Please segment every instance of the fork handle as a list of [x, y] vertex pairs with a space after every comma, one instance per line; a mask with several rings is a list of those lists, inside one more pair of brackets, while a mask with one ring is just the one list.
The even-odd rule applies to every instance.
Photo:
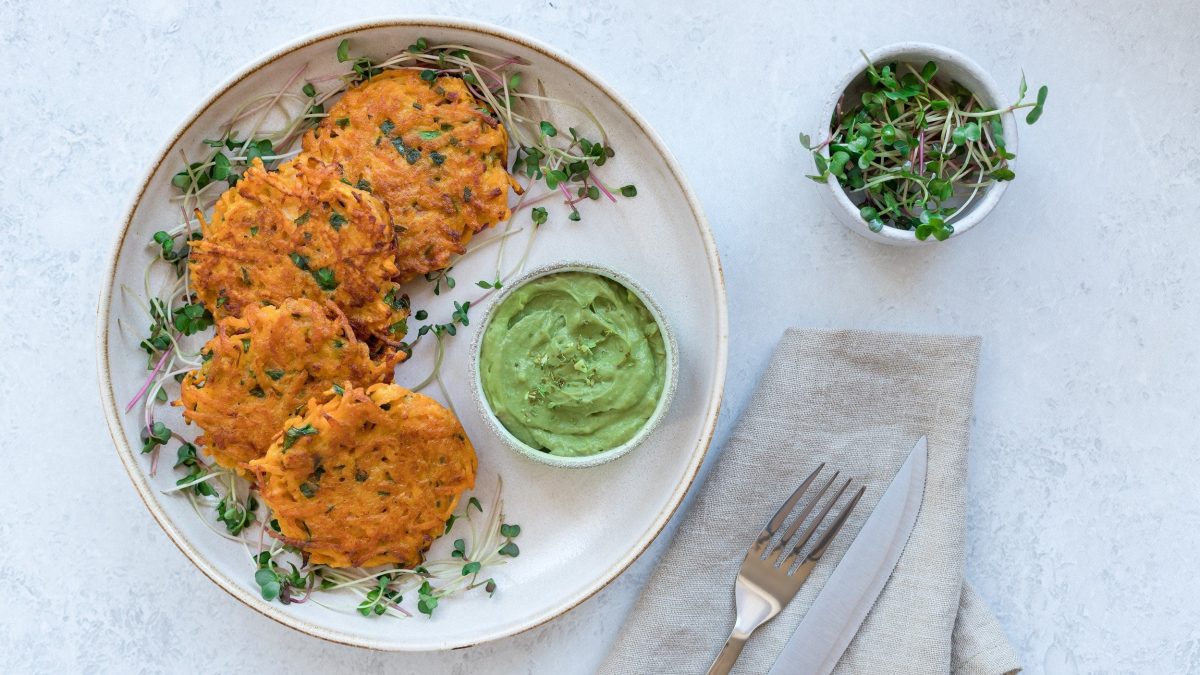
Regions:
[[735, 626], [722, 649], [708, 670], [706, 675], [727, 675], [730, 671], [739, 657], [750, 634], [742, 631]]

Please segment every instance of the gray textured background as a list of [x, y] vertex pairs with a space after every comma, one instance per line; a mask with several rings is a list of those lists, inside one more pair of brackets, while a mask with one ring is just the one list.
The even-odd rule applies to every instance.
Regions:
[[[108, 440], [97, 398], [92, 338], [95, 298], [119, 216], [154, 152], [209, 90], [250, 59], [303, 33], [359, 18], [430, 12], [480, 19], [522, 31], [569, 52], [626, 95], [673, 147], [708, 213], [726, 266], [732, 326], [729, 381], [719, 440], [725, 437], [783, 328], [790, 325], [977, 333], [984, 336], [970, 474], [968, 574], [1000, 615], [1030, 672], [1200, 672], [1200, 549], [1196, 418], [1200, 408], [1196, 337], [1200, 266], [1193, 244], [1198, 201], [1200, 89], [1194, 86], [1200, 6], [1193, 2], [1052, 1], [747, 3], [549, 2], [117, 2], [0, 4], [0, 297], [0, 470], [0, 669], [7, 671], [219, 671], [496, 673], [588, 673], [606, 650], [661, 548], [657, 547], [608, 589], [557, 622], [507, 641], [449, 654], [388, 655], [322, 643], [275, 624], [237, 603], [201, 576], [162, 534], [131, 489]], [[1052, 91], [1043, 122], [1021, 130], [1020, 176], [989, 221], [961, 241], [914, 252], [869, 244], [834, 223], [801, 173], [796, 140], [856, 50], [902, 39], [936, 40], [969, 53], [1015, 92], [1021, 68]]]

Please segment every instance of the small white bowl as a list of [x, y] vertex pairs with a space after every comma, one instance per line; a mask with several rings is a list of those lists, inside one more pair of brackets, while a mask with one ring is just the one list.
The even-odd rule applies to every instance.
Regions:
[[[626, 454], [644, 441], [654, 430], [667, 413], [676, 388], [678, 377], [678, 347], [673, 333], [660, 308], [643, 287], [626, 275], [610, 268], [590, 263], [567, 261], [538, 267], [524, 274], [505, 286], [488, 308], [473, 338], [470, 369], [473, 382], [472, 390], [478, 411], [491, 429], [505, 444], [518, 453], [540, 463], [558, 467], [579, 468], [595, 466], [609, 462]], [[483, 338], [498, 306], [514, 291], [532, 280], [558, 273], [571, 271], [587, 272], [606, 277], [626, 287], [640, 299], [656, 322], [663, 338], [666, 357], [666, 380], [656, 408], [641, 429], [630, 440], [618, 446], [589, 456], [573, 457], [553, 455], [534, 448], [515, 437], [503, 424], [494, 413], [483, 389], [480, 362]]]
[[[952, 49], [927, 43], [905, 42], [882, 47], [868, 54], [869, 61], [877, 66], [891, 62], [910, 63], [919, 69], [929, 61], [937, 62], [939, 75], [955, 80], [975, 93], [983, 104], [993, 108], [1007, 106], [1009, 95], [1001, 91], [989, 74], [971, 59]], [[840, 222], [852, 231], [871, 240], [892, 245], [913, 246], [938, 242], [932, 236], [924, 241], [918, 240], [914, 232], [885, 226], [879, 233], [871, 231], [861, 217], [858, 209], [832, 174], [820, 189], [827, 205]], [[846, 91], [858, 88], [865, 76], [866, 62], [859, 57], [837, 84], [821, 115], [812, 138], [815, 143], [829, 137], [832, 117], [838, 102]], [[983, 220], [999, 201], [1009, 182], [999, 180], [974, 200], [961, 215], [953, 220], [954, 232], [950, 239], [955, 239]], [[1001, 116], [1006, 146], [1014, 155], [1017, 151], [1017, 127], [1014, 115], [1010, 112]], [[820, 150], [827, 159], [830, 153], [827, 147]], [[1010, 160], [1009, 167], [1015, 167], [1015, 160]]]

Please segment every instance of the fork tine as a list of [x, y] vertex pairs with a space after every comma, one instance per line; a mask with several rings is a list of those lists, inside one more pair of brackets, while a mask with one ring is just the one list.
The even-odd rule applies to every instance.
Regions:
[[752, 554], [761, 556], [764, 548], [771, 539], [800, 499], [827, 464], [821, 463], [798, 487], [774, 515], [762, 531], [751, 549]]
[[791, 539], [798, 529], [819, 504], [824, 496], [840, 475], [840, 470], [837, 470], [825, 483], [813, 498], [806, 503], [791, 524], [779, 539], [776, 545], [768, 554], [769, 556], [777, 551], [782, 551], [786, 550], [786, 544]]
[[848, 517], [866, 491], [863, 485], [848, 503], [836, 519], [834, 523], [830, 525], [812, 551], [807, 558], [815, 561], [819, 560], [845, 523]]
[[819, 526], [823, 522], [837, 502], [849, 487], [852, 479], [848, 479], [824, 507], [802, 534], [797, 538], [793, 547], [789, 553], [786, 546], [782, 545], [776, 558], [774, 564], [778, 565], [781, 561], [785, 564], [780, 568], [785, 570], [791, 566], [795, 558], [812, 537]]

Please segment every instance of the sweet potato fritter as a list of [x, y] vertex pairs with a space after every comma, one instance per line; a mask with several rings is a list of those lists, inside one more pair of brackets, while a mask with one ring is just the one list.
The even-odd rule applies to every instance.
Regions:
[[392, 384], [377, 384], [364, 390], [347, 388], [343, 394], [312, 401], [303, 415], [291, 418], [263, 458], [252, 461], [263, 501], [270, 507], [282, 531], [281, 539], [304, 550], [313, 562], [337, 567], [397, 564], [412, 567], [420, 563], [424, 551], [444, 532], [445, 523], [465, 490], [473, 487], [477, 463], [474, 449], [454, 414], [430, 398]]
[[504, 127], [484, 111], [461, 79], [446, 76], [428, 82], [412, 69], [385, 72], [347, 91], [317, 128], [303, 137], [303, 151], [338, 167], [343, 177], [354, 184], [363, 181], [387, 204], [398, 230], [398, 263], [401, 281], [448, 266], [452, 254], [462, 254], [473, 235], [510, 217], [507, 201], [509, 187], [519, 187], [506, 171], [507, 135]]
[[180, 406], [187, 421], [198, 425], [204, 433], [196, 440], [221, 465], [249, 475], [244, 463], [262, 456], [283, 427], [283, 423], [311, 398], [329, 389], [332, 384], [349, 382], [362, 387], [391, 379], [392, 363], [371, 360], [366, 345], [357, 341], [345, 318], [332, 306], [327, 307], [308, 299], [290, 299], [277, 306], [247, 305], [242, 317], [228, 317], [218, 322], [215, 336], [200, 350], [205, 360], [200, 369], [189, 372], [182, 382]]
[[397, 274], [394, 230], [385, 205], [366, 191], [343, 183], [336, 169], [302, 156], [282, 165], [278, 171], [267, 172], [257, 158], [236, 186], [226, 191], [216, 203], [210, 221], [202, 221], [203, 239], [192, 244], [190, 269], [192, 283], [201, 301], [219, 318], [242, 315], [246, 308], [262, 302], [277, 304], [294, 297], [335, 302], [347, 316], [358, 335], [378, 351], [385, 347], [395, 351], [404, 336], [409, 304], [395, 283]]

